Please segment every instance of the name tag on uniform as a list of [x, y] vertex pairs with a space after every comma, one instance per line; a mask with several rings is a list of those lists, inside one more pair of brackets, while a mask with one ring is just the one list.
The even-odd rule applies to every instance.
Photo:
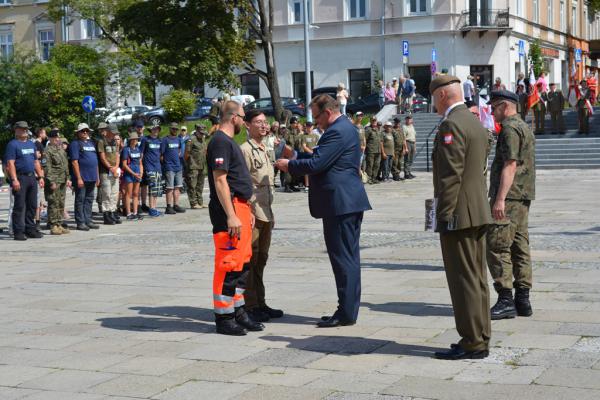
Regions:
[[140, 154], [138, 153], [131, 153], [130, 156], [132, 158], [140, 158]]
[[95, 152], [95, 147], [91, 146], [84, 146], [82, 147], [84, 151], [93, 152]]
[[170, 148], [179, 148], [179, 143], [171, 143], [167, 146]]
[[23, 155], [34, 154], [35, 150], [33, 149], [21, 149], [21, 154]]
[[151, 149], [158, 149], [160, 148], [160, 144], [150, 144], [147, 146]]
[[115, 147], [109, 147], [111, 146], [107, 147], [106, 146], [105, 151], [107, 153], [114, 153], [116, 149]]

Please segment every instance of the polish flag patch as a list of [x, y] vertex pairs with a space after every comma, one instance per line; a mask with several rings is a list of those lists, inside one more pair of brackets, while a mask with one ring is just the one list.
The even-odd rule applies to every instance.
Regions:
[[448, 145], [453, 143], [453, 135], [450, 133], [446, 133], [448, 134], [443, 134], [443, 136], [444, 144]]
[[224, 163], [224, 159], [222, 158], [216, 158], [215, 161], [215, 165], [220, 166], [218, 165], [223, 165]]

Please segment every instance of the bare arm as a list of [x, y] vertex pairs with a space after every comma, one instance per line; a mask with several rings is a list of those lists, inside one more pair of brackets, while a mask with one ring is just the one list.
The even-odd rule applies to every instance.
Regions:
[[501, 220], [505, 218], [505, 200], [508, 193], [513, 183], [517, 167], [516, 160], [509, 160], [504, 163], [501, 175], [499, 187], [494, 204], [492, 210], [493, 217], [497, 220]]

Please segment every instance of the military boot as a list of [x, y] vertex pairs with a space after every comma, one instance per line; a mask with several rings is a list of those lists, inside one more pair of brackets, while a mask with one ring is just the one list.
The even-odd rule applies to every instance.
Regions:
[[103, 212], [103, 221], [105, 225], [114, 225], [116, 224], [114, 220], [113, 220], [110, 212]]
[[491, 309], [491, 319], [496, 320], [510, 318], [515, 318], [517, 314], [513, 298], [511, 289], [501, 289], [499, 293], [498, 301]]
[[244, 307], [236, 307], [235, 310], [235, 321], [240, 325], [245, 328], [249, 331], [261, 331], [264, 329], [264, 325], [251, 319], [247, 313]]
[[217, 333], [226, 335], [237, 336], [242, 336], [248, 334], [245, 328], [236, 322], [235, 318], [233, 314], [221, 315], [216, 314], [215, 317], [216, 329]]
[[62, 228], [58, 225], [53, 225], [50, 230], [51, 235], [59, 235], [63, 234]]
[[62, 234], [69, 234], [71, 233], [69, 229], [61, 225], [58, 227], [60, 227]]
[[525, 288], [515, 289], [515, 298], [514, 300], [517, 313], [518, 316], [528, 317], [533, 314], [531, 305], [529, 299], [529, 289]]

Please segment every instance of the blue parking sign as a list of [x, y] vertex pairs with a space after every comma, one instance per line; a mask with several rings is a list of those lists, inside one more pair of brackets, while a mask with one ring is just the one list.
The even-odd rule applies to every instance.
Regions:
[[432, 49], [432, 53], [431, 54], [432, 58], [432, 62], [435, 62], [436, 60], [436, 56], [437, 54], [435, 49]]
[[523, 40], [519, 40], [518, 45], [519, 43], [519, 54], [520, 56], [524, 56], [526, 55], [525, 50], [525, 42]]
[[83, 110], [87, 113], [90, 113], [94, 111], [96, 107], [95, 99], [91, 96], [85, 96], [82, 102], [82, 106]]
[[403, 40], [403, 56], [409, 56], [409, 42], [405, 40], [404, 42]]
[[582, 62], [582, 50], [578, 48], [576, 49], [575, 50], [575, 61], [578, 63]]

